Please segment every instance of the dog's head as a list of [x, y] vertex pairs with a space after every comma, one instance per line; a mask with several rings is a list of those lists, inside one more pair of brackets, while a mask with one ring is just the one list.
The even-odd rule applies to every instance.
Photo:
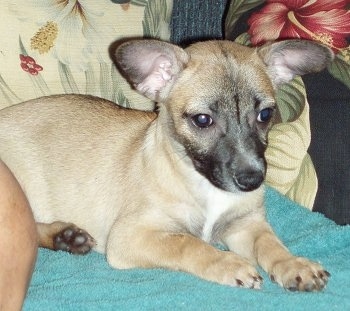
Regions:
[[293, 40], [274, 43], [256, 48], [245, 47], [229, 41], [211, 41], [197, 43], [184, 50], [177, 46], [156, 40], [134, 40], [123, 44], [116, 50], [116, 61], [121, 71], [138, 91], [159, 104], [159, 115], [160, 123], [186, 153], [191, 160], [196, 170], [206, 177], [215, 186], [226, 191], [250, 191], [258, 188], [264, 180], [266, 168], [264, 153], [267, 146], [267, 136], [276, 107], [274, 95], [275, 91], [280, 85], [293, 79], [295, 75], [301, 75], [322, 70], [333, 58], [332, 52], [324, 46], [313, 42], [301, 40]]

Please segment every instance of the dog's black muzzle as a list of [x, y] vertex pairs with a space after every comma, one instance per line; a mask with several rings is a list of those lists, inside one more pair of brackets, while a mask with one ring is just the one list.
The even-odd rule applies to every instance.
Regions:
[[233, 180], [236, 186], [242, 191], [252, 191], [260, 187], [264, 180], [265, 176], [264, 172], [253, 170], [248, 170], [246, 171], [238, 172], [237, 171], [233, 177]]
[[212, 161], [194, 160], [193, 162], [196, 169], [199, 172], [204, 176], [215, 186], [225, 191], [233, 192], [238, 190], [246, 192], [255, 190], [261, 186], [265, 178], [266, 165], [264, 159], [261, 159], [256, 162], [256, 165], [249, 166], [245, 165], [237, 166], [232, 163], [228, 164], [229, 163], [224, 164], [219, 162]]

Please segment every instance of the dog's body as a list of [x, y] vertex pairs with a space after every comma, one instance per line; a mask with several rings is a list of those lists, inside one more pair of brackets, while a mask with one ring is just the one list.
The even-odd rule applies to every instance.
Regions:
[[[140, 92], [159, 103], [159, 113], [137, 111], [120, 108], [108, 101], [89, 96], [70, 95], [54, 96], [34, 100], [5, 109], [0, 112], [0, 157], [10, 168], [21, 184], [30, 202], [37, 222], [42, 246], [84, 253], [92, 247], [106, 253], [109, 263], [115, 268], [149, 267], [163, 267], [190, 272], [205, 279], [229, 285], [259, 288], [262, 280], [252, 264], [259, 264], [280, 285], [293, 290], [320, 290], [326, 285], [328, 274], [319, 264], [292, 256], [275, 236], [265, 220], [262, 183], [265, 173], [264, 150], [275, 104], [274, 91], [278, 85], [291, 79], [294, 75], [321, 70], [332, 57], [331, 52], [323, 46], [305, 42], [279, 43], [256, 50], [223, 41], [196, 44], [186, 50], [159, 41], [136, 41], [122, 45], [117, 52], [117, 61], [122, 70]], [[220, 251], [210, 245], [217, 242], [225, 244], [231, 252]], [[307, 55], [309, 64], [293, 59], [301, 51]], [[70, 223], [86, 230], [94, 239], [74, 226]]]

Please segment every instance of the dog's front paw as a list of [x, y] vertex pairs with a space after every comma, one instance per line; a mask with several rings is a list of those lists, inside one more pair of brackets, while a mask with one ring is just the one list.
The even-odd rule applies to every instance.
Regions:
[[293, 291], [319, 291], [323, 289], [326, 285], [330, 276], [329, 272], [323, 269], [323, 268], [319, 263], [312, 262], [307, 259], [299, 257], [293, 257], [289, 259], [277, 262], [274, 266], [270, 275], [271, 280], [276, 282], [288, 290]]
[[255, 268], [249, 262], [242, 258], [232, 253], [228, 252], [224, 252], [223, 256], [219, 260], [215, 260], [215, 262], [208, 263], [203, 276], [204, 278], [221, 284], [228, 285], [236, 287], [240, 287], [256, 289], [260, 289], [263, 279], [259, 274]]

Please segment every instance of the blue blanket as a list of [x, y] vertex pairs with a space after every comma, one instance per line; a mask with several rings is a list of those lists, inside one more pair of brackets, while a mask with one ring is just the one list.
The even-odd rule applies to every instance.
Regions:
[[36, 266], [24, 307], [25, 311], [94, 310], [259, 310], [328, 310], [350, 310], [350, 226], [341, 227], [319, 214], [311, 212], [295, 204], [268, 187], [266, 194], [268, 219], [278, 235], [293, 253], [321, 262], [332, 275], [326, 290], [318, 293], [306, 293], [288, 292], [271, 282], [265, 273], [261, 271], [265, 283], [261, 290], [233, 288], [204, 281], [188, 274], [160, 269], [138, 269], [119, 271], [109, 267], [104, 256], [95, 252], [85, 256], [75, 256], [62, 252], [56, 252], [40, 249]]

